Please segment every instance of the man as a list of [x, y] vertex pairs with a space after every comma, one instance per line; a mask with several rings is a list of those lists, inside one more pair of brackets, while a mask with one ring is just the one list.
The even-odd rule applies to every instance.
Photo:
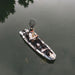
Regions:
[[31, 28], [29, 34], [29, 40], [33, 41], [37, 39], [35, 38], [39, 36], [34, 32], [33, 28]]
[[42, 45], [42, 42], [38, 39], [38, 35], [34, 32], [33, 28], [30, 28], [29, 37], [30, 42], [35, 46], [37, 46], [37, 43], [41, 43], [39, 44]]

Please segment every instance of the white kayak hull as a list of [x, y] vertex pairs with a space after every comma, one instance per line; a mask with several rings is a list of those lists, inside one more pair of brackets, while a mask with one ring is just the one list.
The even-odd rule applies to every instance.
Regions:
[[48, 50], [50, 50], [50, 55], [49, 56], [45, 54], [45, 51], [47, 50], [43, 49], [41, 50], [43, 51], [38, 50], [35, 46], [34, 48], [34, 44], [33, 46], [32, 43], [29, 41], [28, 40], [26, 36], [26, 33], [30, 31], [27, 29], [23, 29], [25, 30], [19, 31], [19, 33], [22, 37], [25, 42], [31, 47], [34, 49], [32, 50], [34, 50], [41, 55], [47, 59], [51, 61], [51, 60], [55, 60], [56, 59], [56, 55], [52, 49], [42, 40], [39, 38], [44, 45], [45, 45]]

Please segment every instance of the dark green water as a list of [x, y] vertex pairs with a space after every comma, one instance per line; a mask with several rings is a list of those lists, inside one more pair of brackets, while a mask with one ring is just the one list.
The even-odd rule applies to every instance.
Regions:
[[[75, 75], [75, 1], [73, 0], [0, 0], [0, 75], [37, 75]], [[26, 27], [28, 28], [28, 23], [31, 18], [35, 18], [37, 20], [37, 24], [35, 27], [36, 31], [43, 40], [53, 49], [57, 56], [56, 60], [53, 64], [49, 63], [44, 59], [43, 59], [38, 55], [23, 41], [21, 37], [20, 37], [18, 32]]]

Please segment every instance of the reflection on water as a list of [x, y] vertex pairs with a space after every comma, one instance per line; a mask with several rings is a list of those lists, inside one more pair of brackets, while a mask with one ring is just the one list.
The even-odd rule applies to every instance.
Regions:
[[[14, 14], [15, 12], [15, 8], [14, 3], [15, 5], [15, 0], [0, 0], [0, 22], [4, 23], [6, 18], [8, 18], [8, 17], [11, 13]], [[18, 0], [18, 2], [19, 4], [25, 6], [23, 7], [28, 7], [29, 3], [33, 3], [35, 1], [31, 0]]]
[[15, 9], [14, 3], [15, 5], [15, 0], [0, 0], [0, 22], [3, 22], [1, 23], [5, 22], [5, 18], [9, 18], [7, 17], [11, 14], [10, 13], [14, 14], [15, 10], [14, 7]]
[[28, 7], [28, 6], [30, 2], [33, 3], [35, 1], [31, 0], [18, 0], [18, 2], [19, 4], [25, 6], [23, 7]]

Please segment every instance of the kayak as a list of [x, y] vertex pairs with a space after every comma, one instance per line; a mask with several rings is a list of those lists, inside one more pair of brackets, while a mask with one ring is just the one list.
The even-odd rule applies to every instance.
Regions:
[[[39, 47], [34, 46], [30, 40], [29, 39], [29, 29], [25, 29], [27, 28], [23, 29], [25, 30], [19, 31], [19, 33], [22, 37], [25, 42], [32, 48], [33, 48], [34, 52], [35, 51], [48, 60], [51, 60], [49, 61], [54, 60], [56, 59], [56, 55], [54, 51], [41, 39], [39, 37], [37, 38], [41, 41], [42, 45], [38, 46]], [[38, 45], [37, 41], [36, 44]], [[40, 45], [40, 42], [39, 43]]]

